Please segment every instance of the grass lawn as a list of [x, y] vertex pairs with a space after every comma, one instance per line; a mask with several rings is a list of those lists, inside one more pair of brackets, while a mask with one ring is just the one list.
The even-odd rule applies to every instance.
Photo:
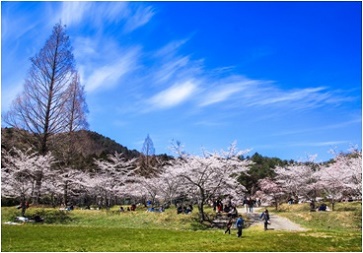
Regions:
[[[26, 212], [29, 216], [33, 213], [41, 212], [46, 221], [48, 217], [59, 217], [50, 224], [38, 224], [8, 225], [2, 224], [17, 215], [15, 208], [2, 208], [2, 218], [1, 251], [95, 251], [100, 252], [109, 251], [172, 251], [177, 252], [190, 251], [246, 251], [257, 251], [261, 252], [274, 251], [284, 252], [313, 251], [349, 251], [362, 252], [362, 234], [353, 221], [347, 223], [345, 211], [349, 213], [351, 217], [356, 217], [361, 211], [361, 204], [350, 208], [352, 209], [326, 213], [326, 217], [332, 216], [335, 220], [340, 217], [342, 223], [336, 222], [332, 228], [326, 224], [322, 226], [321, 217], [313, 217], [322, 213], [315, 213], [306, 221], [305, 210], [283, 211], [278, 213], [292, 219], [310, 229], [303, 232], [273, 231], [263, 231], [263, 228], [255, 227], [244, 229], [242, 238], [237, 238], [235, 234], [236, 230], [232, 230], [232, 235], [225, 235], [223, 230], [213, 229], [206, 229], [195, 220], [195, 215], [177, 215], [175, 209], [169, 209], [164, 213], [147, 213], [142, 210], [134, 212], [118, 213], [114, 211], [76, 210], [69, 213], [66, 220], [57, 210], [31, 208]], [[350, 202], [345, 205], [352, 205]]]

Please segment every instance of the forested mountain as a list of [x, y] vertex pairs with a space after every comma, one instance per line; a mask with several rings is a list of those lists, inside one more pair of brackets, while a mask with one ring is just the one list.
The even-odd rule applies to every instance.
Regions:
[[[109, 138], [95, 132], [86, 130], [82, 130], [75, 132], [75, 140], [77, 140], [75, 144], [77, 153], [75, 157], [74, 166], [75, 167], [82, 170], [92, 170], [96, 168], [93, 162], [94, 159], [106, 159], [109, 154], [114, 154], [115, 152], [122, 153], [127, 160], [140, 157], [141, 153], [136, 150], [130, 150], [126, 147]], [[256, 190], [257, 182], [260, 179], [267, 177], [273, 177], [274, 173], [273, 168], [278, 165], [282, 166], [293, 162], [279, 159], [280, 158], [271, 158], [263, 156], [258, 153], [256, 153], [251, 156], [241, 158], [242, 160], [246, 159], [251, 160], [254, 162], [248, 171], [248, 175], [241, 174], [238, 181], [243, 185], [245, 185], [249, 193], [253, 195]], [[32, 147], [36, 150], [38, 138], [26, 131], [12, 128], [2, 128], [1, 133], [1, 140], [2, 148], [9, 150], [14, 147], [24, 150]], [[61, 143], [64, 138], [63, 134], [52, 135], [49, 147], [52, 152], [56, 157], [62, 155]], [[172, 159], [165, 154], [163, 155], [158, 155], [158, 157], [165, 161]]]
[[[76, 142], [74, 143], [76, 152], [74, 163], [74, 167], [83, 170], [92, 170], [96, 167], [93, 163], [94, 158], [97, 159], [106, 159], [109, 154], [114, 154], [115, 152], [122, 153], [127, 160], [140, 157], [141, 153], [136, 150], [131, 150], [111, 139], [92, 131], [82, 130], [74, 133]], [[37, 138], [32, 134], [23, 130], [20, 130], [12, 128], [1, 128], [1, 146], [6, 150], [10, 150], [13, 146], [22, 150], [26, 150], [33, 147], [36, 151], [37, 143]], [[65, 137], [64, 134], [57, 134], [52, 136], [50, 141], [49, 150], [57, 157], [62, 156], [62, 151], [61, 144]], [[166, 155], [157, 155], [163, 160], [167, 160], [171, 158]]]
[[[77, 145], [80, 149], [81, 154], [86, 156], [91, 155], [102, 157], [106, 154], [114, 153], [116, 151], [119, 153], [123, 153], [129, 158], [139, 157], [140, 153], [136, 150], [130, 150], [126, 147], [125, 147], [111, 139], [95, 132], [85, 130], [81, 130], [76, 132]], [[2, 147], [8, 150], [14, 146], [21, 149], [28, 148], [32, 147], [36, 145], [36, 140], [33, 135], [25, 131], [12, 128], [1, 128], [1, 141]], [[57, 134], [52, 137], [52, 146], [51, 151], [57, 148], [57, 142], [62, 138], [63, 138], [62, 134]]]

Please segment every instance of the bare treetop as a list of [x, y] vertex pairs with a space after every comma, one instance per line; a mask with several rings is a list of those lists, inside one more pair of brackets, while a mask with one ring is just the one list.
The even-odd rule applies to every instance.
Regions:
[[[83, 93], [83, 89], [79, 87], [79, 78], [75, 66], [75, 62], [69, 37], [66, 33], [65, 27], [60, 24], [56, 24], [53, 29], [52, 33], [41, 50], [35, 56], [30, 58], [32, 64], [25, 80], [23, 91], [16, 98], [13, 102], [10, 109], [4, 116], [4, 121], [12, 127], [26, 130], [36, 135], [39, 139], [39, 149], [40, 153], [45, 154], [48, 148], [47, 145], [48, 139], [52, 134], [69, 131], [70, 127], [70, 114], [77, 120], [75, 113], [83, 120], [79, 121], [72, 120], [72, 123], [81, 123], [85, 126], [84, 122], [85, 104]], [[69, 107], [70, 102], [74, 107]], [[74, 106], [79, 106], [76, 110]]]
[[149, 135], [148, 134], [143, 144], [142, 151], [142, 153], [146, 156], [151, 156], [155, 155], [155, 150], [153, 142]]

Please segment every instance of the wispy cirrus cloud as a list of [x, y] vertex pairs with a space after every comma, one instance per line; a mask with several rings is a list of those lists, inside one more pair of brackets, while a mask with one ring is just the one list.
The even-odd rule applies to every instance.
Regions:
[[334, 146], [344, 144], [349, 144], [350, 142], [351, 141], [340, 140], [338, 141], [333, 141], [309, 142], [298, 142], [287, 144], [286, 146], [294, 147], [299, 146], [317, 147]]
[[109, 22], [118, 23], [122, 21], [123, 23], [123, 32], [129, 33], [146, 24], [151, 20], [155, 13], [153, 7], [141, 5], [136, 6], [132, 3], [120, 1], [122, 2], [81, 2], [67, 1], [62, 3], [60, 15], [62, 22], [70, 26], [77, 25], [83, 21], [87, 21], [87, 23], [99, 29], [106, 25]]
[[62, 2], [62, 5], [60, 15], [61, 21], [68, 26], [75, 25], [79, 24], [87, 14], [89, 14], [92, 7], [92, 2], [71, 1], [65, 1], [67, 2]]
[[175, 40], [170, 42], [166, 45], [162, 47], [158, 50], [156, 52], [155, 51], [153, 56], [156, 58], [160, 58], [167, 59], [169, 60], [177, 55], [180, 48], [189, 40], [185, 39], [182, 39], [184, 40]]
[[348, 126], [362, 123], [362, 119], [359, 116], [355, 118], [354, 119], [342, 122], [341, 123], [329, 124], [323, 126], [311, 128], [297, 129], [297, 130], [277, 132], [272, 134], [268, 134], [271, 136], [283, 136], [296, 135], [300, 135], [304, 133], [315, 133], [319, 132], [324, 131], [335, 129], [345, 128]]
[[[153, 74], [153, 78], [156, 83], [162, 83], [171, 80], [173, 77], [180, 76], [180, 74], [186, 72], [186, 71], [191, 69], [190, 62], [190, 60], [188, 56], [183, 56], [185, 57], [181, 57], [173, 59], [172, 61], [163, 63], [157, 71]], [[190, 76], [191, 72], [189, 72]]]
[[[277, 84], [268, 80], [255, 80], [244, 77], [232, 66], [226, 67], [218, 67], [216, 71], [206, 69], [203, 63], [205, 59], [194, 59], [187, 53], [183, 53], [183, 47], [190, 39], [174, 40], [152, 53], [137, 51], [130, 47], [130, 53], [120, 46], [111, 46], [117, 42], [112, 40], [110, 47], [110, 39], [105, 43], [106, 39], [97, 37], [103, 35], [100, 33], [84, 40], [82, 46], [78, 47], [80, 51], [80, 67], [88, 77], [85, 81], [87, 91], [91, 92], [103, 87], [113, 87], [123, 77], [135, 71], [140, 65], [142, 55], [151, 55], [152, 66], [148, 63], [148, 70], [143, 73], [145, 77], [137, 76], [146, 79], [151, 87], [159, 87], [155, 94], [140, 95], [140, 99], [145, 99], [154, 110], [174, 107], [193, 97], [192, 107], [207, 109], [209, 106], [218, 104], [225, 105], [224, 108], [285, 108], [289, 110], [304, 110], [344, 102], [352, 98], [346, 96], [342, 96], [338, 93], [321, 86], [290, 90], [279, 88]], [[77, 2], [64, 2], [62, 12], [62, 18], [75, 25], [88, 18], [94, 26], [102, 26], [102, 22], [97, 22], [98, 19], [102, 21], [120, 23], [124, 32], [129, 33], [148, 23], [155, 14], [155, 10], [152, 6], [136, 5], [126, 2], [107, 2], [97, 5], [92, 2], [81, 3]], [[98, 56], [102, 56], [103, 60], [91, 61]], [[107, 45], [108, 50], [102, 49], [102, 45]], [[182, 80], [195, 80], [192, 82]], [[165, 87], [161, 92], [160, 87]], [[98, 62], [97, 66], [92, 62]]]
[[289, 110], [305, 110], [322, 107], [323, 106], [338, 106], [342, 103], [355, 101], [358, 97], [353, 96], [348, 93], [322, 86], [304, 88], [286, 89], [279, 88], [276, 82], [266, 82], [263, 86], [259, 86], [252, 89], [253, 99], [249, 99], [245, 100], [245, 104], [250, 107], [267, 107], [286, 108]]
[[159, 85], [167, 84], [171, 82], [175, 82], [179, 80], [193, 79], [197, 79], [199, 74], [203, 72], [202, 59], [192, 59], [190, 55], [180, 53], [182, 46], [189, 40], [186, 39], [182, 40], [176, 40], [171, 42], [152, 53], [151, 60], [155, 63], [152, 68], [149, 78], [154, 84]]
[[276, 87], [271, 85], [270, 87], [266, 87], [269, 92], [265, 94], [265, 90], [257, 91], [257, 95], [261, 98], [249, 101], [249, 106], [276, 106], [290, 104], [288, 105], [293, 105], [296, 107], [311, 107], [317, 106], [328, 102], [328, 98], [332, 96], [325, 87], [318, 87], [301, 89], [289, 90], [281, 90]]
[[155, 13], [154, 9], [150, 6], [146, 6], [148, 7], [139, 7], [133, 12], [128, 16], [126, 17], [125, 32], [130, 32], [144, 25], [149, 22], [154, 15]]
[[207, 70], [203, 63], [205, 59], [192, 59], [191, 55], [182, 54], [182, 48], [190, 39], [172, 41], [154, 53], [155, 65], [149, 79], [155, 84], [165, 84], [186, 78], [196, 80], [198, 80], [198, 86], [199, 92], [194, 97], [195, 106], [201, 108], [207, 109], [209, 106], [218, 104], [226, 106], [224, 108], [285, 108], [289, 111], [302, 110], [306, 110], [323, 106], [334, 106], [338, 103], [349, 101], [355, 98], [341, 94], [338, 92], [322, 86], [297, 89], [281, 89], [276, 82], [269, 80], [250, 79], [237, 72], [233, 65], [225, 68], [220, 67], [215, 70]]
[[232, 76], [224, 79], [217, 80], [218, 84], [213, 86], [212, 89], [206, 89], [206, 91], [201, 98], [199, 105], [203, 107], [218, 103], [223, 103], [221, 102], [227, 101], [231, 99], [233, 95], [239, 94], [239, 98], [242, 92], [250, 88], [251, 85], [255, 85], [255, 83], [260, 81], [250, 80], [243, 77]]
[[[152, 84], [160, 86], [166, 86], [165, 90], [172, 89], [169, 83], [174, 83], [180, 80], [198, 80], [198, 93], [193, 94], [193, 101], [192, 105], [196, 108], [208, 110], [209, 106], [218, 104], [220, 109], [230, 110], [234, 108], [254, 108], [259, 109], [263, 108], [276, 109], [287, 108], [283, 111], [296, 111], [307, 110], [324, 106], [335, 106], [339, 103], [350, 101], [354, 99], [339, 92], [322, 86], [297, 89], [286, 89], [280, 88], [276, 82], [269, 80], [250, 79], [237, 72], [233, 66], [216, 68], [216, 71], [211, 70], [207, 70], [203, 63], [205, 59], [194, 59], [189, 55], [181, 53], [183, 45], [189, 40], [179, 40], [173, 41], [156, 51], [153, 58], [154, 64], [148, 78]], [[171, 105], [170, 100], [168, 103], [154, 107], [154, 109], [165, 109], [167, 104]], [[149, 100], [156, 103], [156, 99], [161, 95], [157, 94]]]
[[148, 100], [148, 104], [154, 109], [163, 109], [173, 107], [178, 105], [186, 101], [192, 97], [195, 93], [197, 90], [198, 85], [191, 80], [186, 81], [181, 83], [177, 83], [170, 87], [158, 93]]
[[205, 106], [221, 102], [227, 100], [229, 97], [238, 92], [241, 90], [241, 87], [235, 86], [226, 86], [228, 87], [224, 87], [217, 92], [211, 94], [207, 94], [207, 96], [205, 100], [199, 105], [204, 106]]
[[228, 78], [224, 79], [218, 80], [219, 85], [214, 88], [212, 92], [206, 92], [200, 100], [199, 106], [205, 107], [213, 104], [227, 102], [229, 103], [229, 107], [233, 106], [251, 108], [261, 108], [265, 107], [272, 108], [285, 108], [290, 111], [293, 110], [306, 110], [326, 106], [335, 106], [340, 103], [347, 102], [356, 99], [325, 87], [314, 87], [298, 89], [280, 89], [275, 82], [269, 81], [248, 79], [241, 76], [240, 81], [229, 83]]
[[91, 31], [86, 35], [80, 36], [76, 32], [72, 37], [76, 49], [75, 53], [78, 67], [81, 73], [82, 82], [85, 86], [86, 92], [93, 92], [97, 91], [101, 88], [106, 89], [114, 87], [119, 84], [124, 77], [133, 73], [138, 68], [141, 51], [141, 47], [135, 43], [128, 46], [122, 45], [123, 40], [119, 40], [115, 33], [111, 33], [106, 32], [107, 26], [112, 22], [116, 34], [129, 33], [148, 23], [152, 18], [154, 14], [154, 9], [150, 6], [143, 4], [135, 4], [131, 2], [70, 2], [62, 2], [60, 13], [61, 19], [71, 30], [84, 28]]
[[[75, 47], [80, 49], [75, 51], [75, 56], [77, 60], [77, 65], [81, 75], [81, 81], [84, 86], [85, 84], [85, 90], [90, 93], [115, 87], [120, 84], [122, 84], [121, 80], [135, 71], [138, 67], [140, 56], [140, 48], [136, 46], [132, 47], [121, 47], [114, 39], [101, 36], [94, 36], [92, 37], [79, 37], [75, 38], [74, 43]], [[102, 46], [107, 44], [107, 47]]]
[[121, 53], [120, 50], [113, 52], [118, 56], [115, 60], [114, 57], [106, 57], [107, 61], [104, 61], [103, 64], [98, 64], [96, 65], [89, 61], [85, 62], [84, 64], [80, 64], [83, 74], [82, 76], [86, 77], [83, 81], [85, 88], [87, 92], [93, 92], [101, 88], [103, 89], [107, 89], [117, 85], [121, 83], [121, 79], [134, 71], [138, 68], [139, 50], [138, 48], [128, 48], [125, 53]]

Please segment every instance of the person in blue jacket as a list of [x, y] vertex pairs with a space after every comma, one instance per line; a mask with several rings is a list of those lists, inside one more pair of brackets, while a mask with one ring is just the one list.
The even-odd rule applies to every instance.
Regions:
[[270, 216], [269, 218], [269, 213], [267, 209], [265, 209], [265, 210], [262, 214], [261, 212], [260, 219], [263, 219], [264, 221], [264, 229], [265, 231], [268, 230], [267, 225], [269, 224]]
[[240, 214], [236, 222], [236, 226], [238, 231], [237, 233], [237, 237], [241, 237], [242, 235], [242, 230], [244, 223], [244, 221], [241, 215]]

